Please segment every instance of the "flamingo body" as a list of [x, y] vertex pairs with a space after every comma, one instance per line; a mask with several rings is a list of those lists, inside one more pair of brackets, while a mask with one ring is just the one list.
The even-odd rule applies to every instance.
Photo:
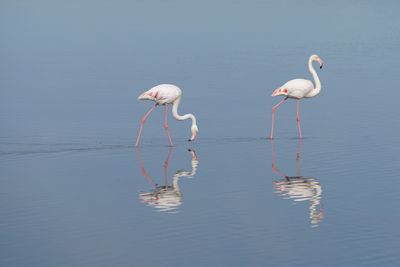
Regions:
[[[309, 80], [303, 79], [294, 79], [289, 81], [280, 87], [281, 91], [275, 95], [283, 95], [288, 97], [289, 98], [295, 99], [308, 98], [313, 96], [309, 96], [310, 92], [314, 89], [313, 83]], [[285, 91], [286, 88], [286, 93]]]
[[195, 139], [198, 132], [198, 128], [196, 123], [196, 119], [194, 115], [189, 113], [182, 116], [178, 114], [178, 107], [181, 99], [182, 93], [181, 89], [175, 85], [169, 84], [160, 84], [141, 94], [138, 98], [140, 100], [150, 100], [156, 103], [154, 107], [143, 117], [137, 141], [135, 146], [137, 146], [139, 142], [144, 122], [157, 105], [165, 105], [165, 119], [164, 126], [167, 132], [168, 136], [171, 146], [173, 145], [169, 132], [167, 124], [167, 108], [168, 104], [172, 104], [172, 114], [174, 118], [178, 120], [182, 120], [191, 119], [192, 123], [191, 129], [192, 135], [189, 141], [193, 141]]
[[172, 104], [182, 95], [182, 92], [180, 88], [174, 85], [170, 84], [161, 84], [156, 86], [145, 92], [138, 97], [139, 100], [151, 100], [155, 102], [159, 105]]
[[297, 114], [296, 119], [297, 121], [300, 138], [302, 138], [300, 126], [299, 113], [299, 103], [300, 99], [305, 98], [310, 98], [315, 96], [319, 94], [321, 90], [321, 84], [317, 74], [312, 65], [314, 61], [318, 62], [321, 69], [323, 65], [322, 61], [318, 55], [312, 55], [309, 59], [308, 64], [309, 70], [313, 77], [315, 82], [315, 88], [311, 80], [299, 79], [294, 79], [287, 82], [279, 88], [274, 91], [271, 96], [285, 96], [285, 99], [284, 99], [272, 108], [272, 122], [271, 133], [270, 138], [273, 139], [274, 119], [274, 112], [276, 108], [289, 98], [293, 99], [297, 99]]

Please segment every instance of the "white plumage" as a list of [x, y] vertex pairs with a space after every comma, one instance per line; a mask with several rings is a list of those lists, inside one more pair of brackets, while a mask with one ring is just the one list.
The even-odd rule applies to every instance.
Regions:
[[298, 99], [310, 97], [312, 96], [308, 96], [310, 92], [314, 89], [313, 83], [309, 80], [301, 79], [292, 79], [280, 87], [286, 89], [287, 89], [287, 93], [282, 95], [285, 95], [289, 97], [289, 98]]
[[150, 100], [155, 101], [158, 105], [173, 104], [173, 102], [177, 100], [182, 94], [182, 92], [180, 88], [174, 85], [170, 84], [160, 84], [143, 93], [143, 94], [138, 97], [139, 100]]
[[299, 79], [294, 79], [287, 82], [279, 88], [272, 93], [272, 97], [282, 95], [287, 97], [272, 108], [272, 122], [271, 133], [270, 138], [273, 139], [274, 117], [274, 112], [277, 107], [289, 98], [296, 99], [298, 100], [297, 107], [297, 119], [300, 138], [302, 138], [300, 127], [299, 116], [299, 100], [303, 98], [310, 98], [315, 96], [319, 94], [321, 90], [321, 85], [320, 81], [316, 72], [312, 66], [312, 62], [317, 61], [322, 69], [323, 63], [321, 59], [320, 59], [318, 55], [312, 55], [309, 59], [308, 64], [309, 70], [313, 77], [315, 82], [315, 88], [311, 80]]
[[144, 122], [157, 105], [165, 105], [165, 119], [164, 126], [167, 132], [170, 141], [171, 147], [173, 144], [169, 132], [167, 124], [167, 104], [173, 104], [172, 111], [173, 117], [178, 120], [182, 120], [191, 119], [192, 123], [191, 129], [192, 135], [189, 141], [194, 141], [198, 132], [198, 128], [196, 123], [196, 119], [194, 115], [189, 113], [182, 116], [178, 114], [178, 107], [181, 99], [182, 93], [181, 89], [175, 85], [169, 84], [160, 84], [141, 94], [138, 98], [140, 100], [150, 100], [156, 102], [155, 106], [143, 117], [138, 137], [135, 146], [137, 146], [139, 142]]

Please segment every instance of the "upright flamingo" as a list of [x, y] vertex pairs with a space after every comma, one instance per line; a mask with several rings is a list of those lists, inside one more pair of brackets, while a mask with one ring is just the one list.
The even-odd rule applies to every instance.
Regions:
[[319, 94], [321, 90], [321, 83], [312, 65], [312, 62], [316, 61], [320, 64], [320, 70], [324, 64], [318, 55], [312, 55], [309, 59], [308, 64], [309, 70], [314, 78], [315, 84], [315, 89], [311, 80], [299, 79], [294, 79], [289, 81], [273, 92], [272, 97], [280, 95], [287, 96], [282, 101], [272, 108], [272, 125], [270, 138], [273, 139], [274, 119], [274, 110], [281, 104], [289, 98], [297, 99], [297, 113], [296, 120], [297, 120], [300, 138], [302, 138], [299, 119], [299, 103], [300, 99], [305, 98], [310, 98], [315, 96]]
[[169, 132], [167, 122], [167, 104], [173, 104], [172, 111], [173, 117], [178, 120], [185, 120], [190, 118], [192, 120], [192, 124], [191, 129], [192, 135], [189, 141], [194, 141], [198, 132], [198, 128], [196, 123], [196, 119], [194, 115], [189, 113], [181, 116], [177, 113], [178, 108], [181, 98], [182, 93], [181, 89], [174, 85], [170, 84], [161, 84], [156, 86], [145, 92], [138, 97], [139, 100], [151, 100], [157, 103], [150, 110], [142, 119], [139, 134], [135, 146], [137, 147], [139, 142], [144, 122], [157, 105], [165, 105], [165, 119], [164, 126], [167, 132], [171, 146], [173, 145]]

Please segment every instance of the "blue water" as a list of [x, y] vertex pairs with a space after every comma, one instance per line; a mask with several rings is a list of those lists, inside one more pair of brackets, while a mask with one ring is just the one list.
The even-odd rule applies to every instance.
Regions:
[[[400, 259], [399, 200], [400, 111], [398, 107], [400, 62], [399, 5], [396, 1], [336, 1], [331, 3], [286, 1], [278, 3], [263, 1], [207, 1], [195, 2], [136, 1], [3, 1], [0, 6], [0, 266], [370, 266], [397, 266]], [[169, 115], [168, 125], [175, 146], [171, 150], [163, 125], [164, 108], [157, 108], [145, 123], [140, 147], [134, 148], [142, 117], [153, 104], [136, 99], [143, 92], [160, 83], [174, 83], [183, 90], [179, 113], [195, 113], [200, 131], [195, 142], [187, 143], [190, 134], [190, 121], [176, 121]], [[271, 124], [271, 107], [281, 100], [270, 96], [275, 89], [291, 78], [311, 78], [307, 68], [308, 57], [316, 52], [324, 60], [324, 68], [317, 71], [323, 85], [319, 96], [299, 102], [303, 140], [299, 140], [296, 119], [296, 101], [288, 100], [276, 110], [274, 140], [268, 140]]]

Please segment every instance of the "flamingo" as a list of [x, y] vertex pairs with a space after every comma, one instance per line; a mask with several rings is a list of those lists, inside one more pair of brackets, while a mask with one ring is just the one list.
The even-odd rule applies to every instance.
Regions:
[[312, 65], [315, 60], [319, 63], [321, 70], [323, 63], [319, 56], [314, 54], [309, 58], [308, 65], [309, 70], [314, 78], [315, 84], [315, 89], [311, 80], [299, 79], [294, 79], [289, 81], [273, 92], [272, 97], [280, 95], [286, 96], [282, 101], [272, 108], [272, 125], [270, 138], [273, 139], [274, 119], [274, 112], [276, 108], [289, 98], [297, 99], [297, 114], [296, 119], [297, 121], [300, 138], [302, 138], [300, 126], [299, 115], [299, 103], [300, 99], [305, 98], [311, 98], [319, 94], [321, 90], [321, 83]]
[[179, 104], [181, 100], [182, 92], [180, 88], [174, 85], [170, 84], [161, 84], [156, 86], [145, 92], [138, 97], [139, 100], [151, 100], [157, 103], [150, 109], [150, 110], [142, 119], [139, 134], [135, 146], [137, 147], [139, 142], [143, 126], [146, 119], [155, 108], [156, 106], [161, 105], [165, 105], [165, 117], [164, 126], [167, 132], [171, 147], [173, 146], [173, 144], [169, 132], [167, 122], [167, 105], [172, 103], [172, 114], [175, 119], [180, 120], [185, 120], [190, 118], [192, 120], [192, 124], [191, 129], [192, 135], [189, 141], [194, 141], [198, 132], [198, 128], [196, 123], [196, 119], [194, 115], [189, 113], [181, 116], [177, 112]]

